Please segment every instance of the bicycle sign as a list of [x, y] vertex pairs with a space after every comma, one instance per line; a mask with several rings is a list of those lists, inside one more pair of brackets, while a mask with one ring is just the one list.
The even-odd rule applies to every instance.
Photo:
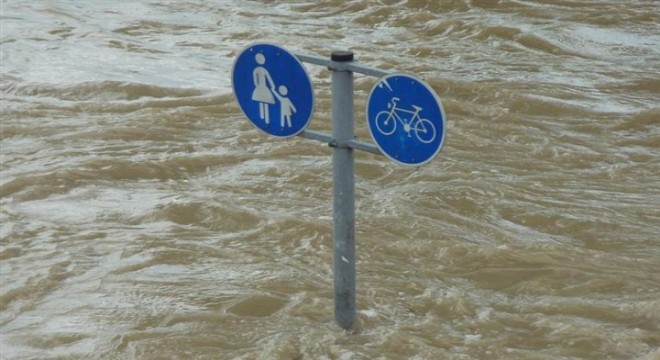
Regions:
[[425, 164], [435, 157], [443, 145], [445, 132], [445, 115], [440, 101], [435, 93], [427, 83], [408, 75], [395, 74], [383, 77], [373, 87], [367, 101], [366, 115], [368, 127], [372, 137], [381, 152], [395, 162], [405, 165], [417, 166]]

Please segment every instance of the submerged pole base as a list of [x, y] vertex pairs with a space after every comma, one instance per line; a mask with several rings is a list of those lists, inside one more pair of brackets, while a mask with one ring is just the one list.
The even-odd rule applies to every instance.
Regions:
[[356, 310], [355, 307], [355, 294], [348, 291], [341, 293], [335, 294], [335, 320], [339, 326], [346, 330], [350, 330], [352, 327], [354, 322]]

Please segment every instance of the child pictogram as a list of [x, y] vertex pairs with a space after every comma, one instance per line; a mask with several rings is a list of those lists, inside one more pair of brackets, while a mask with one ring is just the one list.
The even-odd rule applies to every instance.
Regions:
[[292, 127], [291, 118], [292, 114], [296, 112], [296, 108], [290, 99], [286, 96], [288, 93], [288, 89], [285, 85], [280, 85], [278, 90], [272, 89], [273, 93], [280, 103], [280, 121], [281, 127], [285, 127], [285, 122], [288, 127]]

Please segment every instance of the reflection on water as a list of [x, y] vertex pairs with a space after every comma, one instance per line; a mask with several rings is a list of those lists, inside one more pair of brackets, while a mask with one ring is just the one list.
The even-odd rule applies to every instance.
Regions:
[[[660, 9], [656, 1], [391, 0], [287, 2], [233, 0], [213, 3], [148, 2], [3, 2], [0, 30], [2, 100], [0, 198], [0, 353], [3, 359], [132, 359], [195, 358], [292, 359], [445, 358], [456, 359], [657, 358], [660, 354], [660, 257], [659, 117]], [[325, 55], [336, 49], [352, 49], [360, 63], [422, 77], [440, 95], [448, 117], [446, 144], [436, 160], [420, 168], [404, 168], [376, 155], [356, 154], [358, 317], [354, 332], [346, 333], [333, 323], [330, 149], [307, 139], [277, 140], [257, 132], [243, 117], [230, 90], [230, 66], [241, 48], [258, 40], [277, 43], [292, 51]], [[329, 74], [325, 68], [309, 65], [318, 99], [311, 129], [330, 130]], [[361, 139], [370, 139], [364, 119], [365, 98], [377, 79], [355, 75], [356, 131]]]

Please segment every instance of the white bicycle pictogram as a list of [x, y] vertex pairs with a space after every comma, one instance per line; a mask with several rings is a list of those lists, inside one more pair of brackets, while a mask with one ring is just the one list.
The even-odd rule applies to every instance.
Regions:
[[397, 103], [400, 99], [397, 97], [393, 97], [387, 106], [389, 110], [383, 110], [376, 115], [375, 121], [378, 131], [385, 135], [390, 135], [394, 133], [397, 127], [397, 123], [400, 122], [408, 136], [411, 136], [411, 132], [415, 133], [417, 139], [421, 142], [427, 144], [432, 142], [436, 136], [436, 128], [430, 120], [421, 118], [419, 114], [423, 108], [413, 104], [412, 107], [415, 110], [409, 110], [398, 108]]

